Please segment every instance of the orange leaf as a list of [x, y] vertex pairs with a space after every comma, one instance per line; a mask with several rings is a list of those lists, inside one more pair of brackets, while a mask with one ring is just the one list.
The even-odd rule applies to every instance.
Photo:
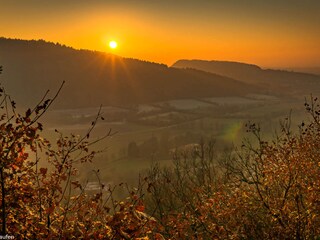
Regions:
[[146, 209], [145, 208], [143, 205], [139, 205], [135, 207], [136, 210], [142, 212]]
[[46, 175], [47, 171], [47, 168], [40, 168], [40, 172], [42, 175]]

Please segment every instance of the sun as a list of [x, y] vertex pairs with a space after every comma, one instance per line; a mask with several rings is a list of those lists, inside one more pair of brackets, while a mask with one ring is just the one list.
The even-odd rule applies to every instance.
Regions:
[[116, 41], [111, 41], [109, 42], [109, 46], [112, 50], [113, 49], [117, 48], [117, 44], [118, 45]]

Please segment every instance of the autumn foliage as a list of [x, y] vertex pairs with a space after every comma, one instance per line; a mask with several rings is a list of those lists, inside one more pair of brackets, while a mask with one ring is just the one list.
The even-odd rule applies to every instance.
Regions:
[[101, 117], [99, 112], [84, 137], [75, 135], [65, 136], [57, 131], [58, 140], [54, 145], [40, 136], [43, 126], [38, 121], [60, 92], [48, 100], [47, 93], [38, 105], [22, 114], [16, 112], [15, 104], [1, 87], [0, 146], [0, 223], [2, 236], [7, 234], [24, 239], [316, 239], [320, 237], [320, 109], [317, 98], [313, 98], [304, 105], [310, 119], [301, 124], [296, 132], [291, 131], [289, 118], [282, 122], [280, 134], [272, 140], [262, 140], [260, 127], [255, 124], [247, 124], [248, 132], [255, 137], [255, 141], [244, 141], [242, 146], [222, 154], [215, 152], [214, 141], [203, 141], [192, 149], [173, 153], [173, 168], [163, 168], [156, 165], [151, 167], [148, 173], [135, 190], [127, 187], [128, 197], [120, 202], [114, 198], [115, 187], [100, 185], [100, 190], [88, 192], [84, 183], [79, 181], [76, 165], [92, 161], [97, 153], [90, 150], [90, 146], [98, 141], [111, 135], [110, 131], [100, 139], [90, 140], [90, 134]]
[[[101, 185], [99, 191], [88, 193], [85, 189], [85, 183], [78, 182], [78, 172], [75, 165], [91, 161], [97, 153], [89, 150], [89, 146], [102, 139], [109, 136], [112, 132], [108, 132], [100, 139], [90, 140], [90, 134], [97, 122], [101, 117], [99, 113], [84, 137], [74, 135], [64, 136], [57, 131], [58, 141], [54, 144], [41, 137], [42, 125], [37, 121], [45, 113], [60, 91], [51, 99], [47, 99], [47, 95], [32, 109], [28, 109], [23, 115], [16, 112], [15, 101], [14, 103], [1, 87], [1, 105], [2, 113], [0, 117], [0, 154], [1, 158], [0, 173], [0, 214], [1, 236], [13, 236], [18, 239], [138, 239], [142, 237], [153, 236], [154, 219], [144, 214], [142, 202], [138, 193], [128, 188], [128, 198], [122, 201], [115, 200], [113, 196], [114, 187]], [[49, 167], [41, 167], [45, 161]]]
[[290, 118], [285, 119], [280, 125], [280, 134], [270, 141], [262, 140], [260, 127], [255, 124], [247, 124], [248, 133], [254, 136], [256, 142], [244, 140], [242, 146], [219, 157], [213, 157], [214, 147], [213, 142], [202, 143], [189, 153], [176, 153], [174, 161], [175, 165], [174, 169], [161, 169], [156, 166], [152, 168], [149, 174], [151, 178], [149, 189], [151, 196], [148, 201], [150, 206], [155, 209], [157, 221], [163, 226], [163, 235], [169, 238], [180, 239], [318, 239], [320, 235], [320, 129], [320, 109], [317, 97], [305, 103], [306, 111], [310, 117], [308, 122], [304, 122], [300, 125], [297, 133], [293, 133], [290, 127]]

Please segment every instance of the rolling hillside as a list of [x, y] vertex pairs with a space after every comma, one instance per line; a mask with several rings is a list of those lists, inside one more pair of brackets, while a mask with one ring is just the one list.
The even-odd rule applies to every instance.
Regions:
[[126, 58], [104, 53], [85, 50], [78, 50], [58, 44], [51, 43], [40, 40], [36, 41], [17, 40], [0, 38], [0, 63], [3, 67], [3, 74], [1, 78], [1, 83], [17, 102], [28, 105], [33, 104], [39, 100], [47, 89], [56, 90], [65, 79], [66, 83], [60, 96], [55, 104], [56, 108], [85, 107], [104, 105], [124, 105], [140, 103], [146, 103], [175, 99], [226, 96], [240, 96], [252, 93], [260, 92], [260, 88], [223, 76], [198, 70], [170, 68], [165, 65]]
[[320, 76], [313, 74], [281, 70], [263, 69], [258, 66], [250, 64], [234, 62], [222, 61], [187, 60], [178, 60], [172, 67], [183, 69], [196, 69], [236, 79], [244, 83], [252, 84], [264, 88], [267, 92], [283, 95], [296, 95], [303, 94], [318, 93], [320, 88]]

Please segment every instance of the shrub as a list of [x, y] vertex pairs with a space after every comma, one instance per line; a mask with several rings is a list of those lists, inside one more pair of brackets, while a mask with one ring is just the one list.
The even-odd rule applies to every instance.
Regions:
[[[99, 113], [84, 137], [74, 135], [66, 136], [56, 131], [59, 137], [55, 145], [41, 137], [42, 124], [38, 121], [47, 110], [58, 95], [61, 88], [52, 99], [47, 99], [47, 94], [33, 109], [29, 109], [23, 114], [17, 113], [14, 101], [6, 94], [4, 89], [0, 88], [1, 95], [0, 106], [2, 110], [0, 117], [0, 214], [1, 236], [12, 235], [20, 239], [128, 239], [151, 236], [154, 223], [154, 220], [143, 213], [144, 208], [138, 191], [129, 191], [128, 198], [123, 201], [116, 201], [113, 196], [115, 188], [100, 184], [100, 190], [92, 193], [85, 192], [85, 185], [77, 181], [78, 172], [75, 165], [94, 160], [93, 159], [97, 152], [90, 151], [90, 146], [106, 137], [110, 136], [110, 131], [103, 137], [97, 140], [90, 140], [90, 135], [100, 117]], [[50, 167], [41, 167], [40, 162], [46, 161]]]
[[317, 98], [311, 98], [311, 102], [305, 104], [307, 112], [311, 118], [309, 122], [300, 124], [297, 134], [291, 130], [290, 118], [285, 119], [280, 125], [281, 133], [271, 141], [262, 140], [260, 128], [257, 124], [247, 124], [248, 132], [255, 137], [256, 142], [244, 140], [243, 144], [240, 149], [235, 149], [222, 157], [218, 161], [217, 157], [213, 157], [214, 148], [212, 143], [202, 143], [191, 151], [187, 152], [183, 151], [174, 156], [174, 169], [165, 169], [154, 166], [149, 173], [149, 197], [147, 202], [148, 212], [156, 212], [155, 217], [162, 226], [162, 234], [167, 237], [181, 239], [318, 239], [320, 235], [320, 203], [320, 109]]

